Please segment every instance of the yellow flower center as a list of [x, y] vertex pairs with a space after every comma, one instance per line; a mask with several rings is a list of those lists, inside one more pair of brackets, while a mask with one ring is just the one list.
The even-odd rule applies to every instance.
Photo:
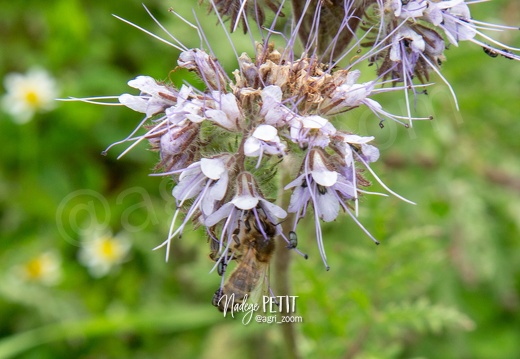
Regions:
[[28, 278], [35, 280], [40, 278], [43, 276], [44, 268], [44, 264], [41, 258], [35, 258], [27, 263], [26, 266], [26, 273], [27, 271]]
[[37, 108], [41, 106], [41, 99], [37, 92], [33, 91], [34, 90], [30, 90], [26, 92], [25, 97], [26, 102], [32, 107], [35, 108]]
[[111, 238], [103, 238], [100, 244], [99, 249], [98, 251], [100, 256], [110, 261], [113, 261], [118, 259], [120, 255], [119, 247], [118, 243]]

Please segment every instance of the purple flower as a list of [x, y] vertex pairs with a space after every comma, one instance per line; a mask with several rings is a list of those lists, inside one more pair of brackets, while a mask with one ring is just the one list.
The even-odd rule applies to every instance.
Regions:
[[292, 141], [300, 145], [300, 147], [304, 148], [308, 146], [316, 146], [324, 148], [329, 144], [331, 135], [333, 135], [336, 131], [335, 127], [326, 119], [320, 116], [313, 115], [311, 116], [303, 116], [294, 118], [290, 124], [290, 135]]
[[251, 157], [259, 157], [256, 168], [260, 167], [259, 166], [264, 152], [270, 155], [279, 155], [281, 156], [285, 154], [286, 148], [285, 144], [281, 142], [276, 128], [270, 125], [259, 125], [247, 139], [244, 144], [244, 155]]
[[159, 84], [156, 80], [148, 76], [139, 76], [128, 82], [129, 86], [140, 90], [141, 94], [137, 96], [128, 94], [122, 94], [119, 98], [120, 103], [133, 110], [138, 112], [145, 113], [147, 118], [149, 118], [156, 114], [163, 112], [167, 108], [176, 104], [177, 102], [177, 91], [164, 85]]
[[[223, 154], [212, 158], [202, 158], [200, 161], [193, 163], [181, 172], [178, 183], [173, 189], [172, 194], [177, 200], [177, 209], [173, 218], [168, 238], [162, 244], [154, 249], [157, 249], [167, 245], [166, 258], [168, 259], [171, 240], [177, 235], [181, 235], [185, 227], [193, 217], [201, 216], [203, 221], [215, 211], [216, 203], [223, 199], [228, 189], [229, 170], [233, 162], [233, 157], [227, 154]], [[175, 222], [186, 201], [193, 199], [185, 217], [181, 225], [174, 231]]]
[[320, 219], [326, 222], [334, 221], [338, 216], [340, 207], [349, 213], [350, 211], [346, 202], [357, 198], [357, 189], [353, 182], [345, 176], [334, 169], [334, 165], [326, 153], [322, 150], [318, 148], [312, 148], [308, 152], [305, 158], [300, 175], [294, 180], [286, 185], [284, 189], [294, 188], [289, 205], [288, 211], [296, 214], [293, 232], [296, 230], [296, 226], [300, 218], [305, 216], [309, 203], [313, 206], [317, 241], [320, 254], [325, 265], [328, 268], [321, 229]]

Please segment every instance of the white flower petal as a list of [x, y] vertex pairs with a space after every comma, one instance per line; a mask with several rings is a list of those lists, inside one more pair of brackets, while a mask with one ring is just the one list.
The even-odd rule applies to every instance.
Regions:
[[301, 118], [301, 122], [304, 128], [317, 129], [319, 129], [325, 126], [329, 121], [321, 116], [313, 115], [312, 116], [308, 116], [304, 117]]
[[338, 172], [328, 170], [325, 164], [321, 155], [318, 153], [311, 157], [313, 158], [311, 174], [314, 181], [320, 185], [328, 187], [333, 185], [336, 183], [338, 176]]
[[250, 137], [245, 141], [244, 146], [244, 154], [247, 156], [251, 157], [255, 157], [259, 156], [261, 147], [261, 143], [257, 138], [253, 137]]
[[304, 179], [304, 174], [303, 174], [299, 176], [284, 187], [284, 190], [286, 190], [293, 187], [300, 186], [301, 186], [302, 182], [303, 177]]
[[266, 87], [261, 91], [261, 96], [265, 106], [266, 105], [272, 104], [272, 101], [279, 102], [281, 101], [282, 97], [282, 91], [280, 87], [275, 85], [271, 85]]
[[241, 195], [243, 196], [238, 196], [234, 198], [231, 202], [232, 203], [238, 208], [242, 210], [248, 210], [256, 207], [259, 201], [259, 198], [248, 195]]
[[338, 200], [334, 194], [332, 194], [331, 190], [327, 190], [325, 194], [318, 194], [316, 200], [316, 204], [318, 212], [320, 217], [323, 221], [328, 222], [332, 221], [336, 219], [339, 213], [339, 204]]
[[222, 200], [227, 190], [228, 184], [229, 179], [228, 172], [225, 172], [221, 174], [221, 178], [212, 185], [209, 190], [208, 194], [212, 199], [217, 200]]
[[397, 35], [393, 37], [392, 41], [392, 45], [391, 45], [389, 57], [392, 62], [401, 62], [401, 53], [398, 39]]
[[204, 186], [204, 181], [200, 181], [200, 178], [197, 177], [200, 173], [191, 173], [186, 176], [173, 188], [172, 192], [172, 196], [179, 201], [184, 201], [188, 199], [192, 198], [199, 194]]
[[219, 179], [224, 172], [226, 172], [226, 167], [222, 159], [218, 158], [202, 158], [200, 162], [202, 171], [205, 176], [211, 179], [215, 180]]
[[423, 16], [423, 12], [427, 9], [427, 5], [425, 1], [412, 1], [403, 6], [402, 11], [403, 15], [407, 17], [418, 18]]
[[120, 103], [129, 108], [135, 111], [143, 113], [146, 113], [148, 99], [143, 98], [139, 96], [135, 96], [128, 94], [121, 94], [118, 99]]
[[262, 206], [263, 206], [265, 210], [266, 210], [278, 218], [281, 219], [285, 218], [287, 216], [287, 212], [285, 210], [278, 206], [264, 199], [261, 199]]
[[354, 71], [349, 71], [347, 75], [347, 79], [345, 83], [347, 85], [351, 86], [355, 84], [358, 80], [361, 75], [361, 71], [359, 70], [352, 70]]
[[305, 188], [299, 185], [294, 190], [291, 196], [290, 202], [289, 204], [288, 211], [291, 213], [295, 213], [302, 208], [303, 205], [308, 201], [309, 195], [309, 191]]
[[276, 138], [278, 133], [275, 127], [274, 127], [270, 125], [261, 125], [257, 127], [253, 133], [253, 136], [261, 140], [266, 141], [272, 141]]
[[344, 135], [343, 137], [343, 141], [348, 143], [361, 144], [367, 143], [373, 140], [374, 140], [375, 137], [373, 136], [360, 136], [351, 134], [349, 135]]
[[209, 109], [205, 111], [205, 115], [206, 115], [208, 119], [212, 120], [221, 126], [229, 130], [234, 130], [236, 126], [234, 122], [229, 119], [224, 111], [221, 110]]
[[240, 111], [238, 107], [237, 100], [234, 94], [230, 93], [229, 93], [220, 97], [220, 102], [222, 111], [228, 116], [233, 123], [240, 117]]
[[329, 187], [335, 184], [336, 182], [338, 177], [338, 173], [334, 171], [331, 171], [326, 169], [317, 171], [311, 171], [311, 174], [314, 181], [318, 184], [322, 186]]
[[380, 155], [378, 148], [374, 146], [366, 144], [362, 144], [361, 147], [362, 152], [367, 162], [374, 162], [378, 160]]
[[228, 202], [221, 207], [216, 211], [214, 212], [205, 219], [204, 224], [208, 227], [209, 227], [213, 226], [219, 222], [223, 219], [229, 216], [234, 206], [231, 202]]
[[147, 76], [139, 76], [134, 79], [129, 81], [128, 80], [128, 85], [133, 88], [139, 89], [143, 93], [152, 95], [157, 96], [159, 91], [164, 87], [157, 84], [156, 80], [151, 77]]

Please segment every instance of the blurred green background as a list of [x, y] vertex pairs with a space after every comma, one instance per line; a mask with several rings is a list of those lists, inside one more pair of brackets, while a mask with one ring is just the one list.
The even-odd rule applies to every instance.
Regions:
[[[126, 137], [142, 118], [126, 108], [62, 102], [51, 112], [36, 115], [30, 122], [18, 126], [6, 113], [0, 113], [0, 139], [2, 146], [0, 181], [0, 358], [187, 358], [240, 357], [367, 358], [516, 358], [520, 356], [520, 140], [520, 64], [501, 57], [491, 58], [474, 44], [461, 44], [460, 48], [450, 48], [442, 71], [457, 93], [461, 111], [456, 112], [447, 88], [441, 82], [416, 104], [420, 115], [435, 115], [435, 122], [417, 122], [408, 130], [387, 122], [383, 130], [368, 112], [359, 111], [337, 120], [356, 133], [375, 135], [382, 157], [373, 167], [390, 188], [417, 203], [414, 207], [395, 198], [367, 197], [361, 202], [360, 221], [383, 243], [376, 247], [346, 215], [322, 227], [331, 271], [326, 272], [317, 251], [312, 223], [304, 223], [299, 232], [299, 245], [311, 258], [293, 257], [290, 270], [292, 290], [302, 322], [295, 325], [297, 352], [289, 351], [279, 325], [252, 323], [245, 327], [239, 319], [224, 318], [210, 303], [220, 278], [211, 269], [206, 241], [201, 231], [187, 231], [181, 240], [176, 240], [169, 263], [164, 262], [164, 250], [151, 250], [165, 239], [174, 210], [170, 180], [150, 176], [158, 156], [143, 144], [119, 160], [115, 159], [125, 146], [114, 147], [106, 157], [100, 154], [110, 144]], [[83, 97], [135, 93], [125, 83], [141, 73], [163, 80], [176, 65], [178, 51], [112, 17], [113, 13], [160, 34], [160, 30], [138, 1], [54, 1], [4, 1], [1, 6], [0, 78], [11, 72], [24, 72], [36, 65], [47, 69], [59, 82], [61, 97]], [[187, 45], [195, 48], [199, 42], [194, 31], [166, 10], [171, 6], [191, 19], [191, 6], [196, 8], [214, 51], [230, 73], [235, 67], [234, 56], [213, 15], [208, 20], [205, 7], [199, 8], [196, 1], [148, 1], [144, 2], [162, 24]], [[84, 238], [79, 234], [97, 223], [105, 224], [114, 234], [125, 236], [131, 243], [130, 253], [104, 277], [93, 277], [77, 258]], [[472, 17], [495, 23], [520, 24], [520, 6], [513, 0], [473, 5]], [[53, 253], [60, 280], [49, 283], [20, 274], [42, 253]], [[402, 93], [377, 98], [388, 111], [404, 114]], [[502, 41], [520, 47], [519, 32], [493, 34]], [[239, 49], [252, 49], [248, 38], [239, 33], [232, 35]], [[177, 72], [170, 77], [179, 84], [194, 77]]]

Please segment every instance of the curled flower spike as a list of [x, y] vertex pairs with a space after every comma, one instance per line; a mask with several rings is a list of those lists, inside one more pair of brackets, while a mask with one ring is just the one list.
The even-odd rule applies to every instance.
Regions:
[[[437, 73], [448, 86], [458, 107], [455, 94], [448, 82], [442, 75], [440, 71], [440, 66], [445, 60], [444, 51], [450, 44], [456, 46], [462, 41], [470, 41], [484, 48], [486, 52], [503, 56], [510, 59], [520, 60], [520, 56], [510, 52], [520, 50], [503, 44], [484, 34], [481, 30], [497, 31], [510, 30], [515, 30], [519, 28], [484, 23], [471, 18], [469, 5], [478, 3], [464, 0], [448, 0], [444, 1], [430, 0], [412, 0], [408, 1], [394, 0], [373, 0], [369, 5], [370, 10], [366, 12], [366, 22], [371, 25], [371, 32], [364, 44], [373, 48], [369, 52], [372, 61], [379, 64], [378, 73], [385, 78], [390, 78], [394, 83], [403, 82], [406, 89], [410, 87], [415, 76], [423, 83], [430, 81], [430, 71]], [[476, 37], [480, 37], [494, 45], [483, 42]]]

